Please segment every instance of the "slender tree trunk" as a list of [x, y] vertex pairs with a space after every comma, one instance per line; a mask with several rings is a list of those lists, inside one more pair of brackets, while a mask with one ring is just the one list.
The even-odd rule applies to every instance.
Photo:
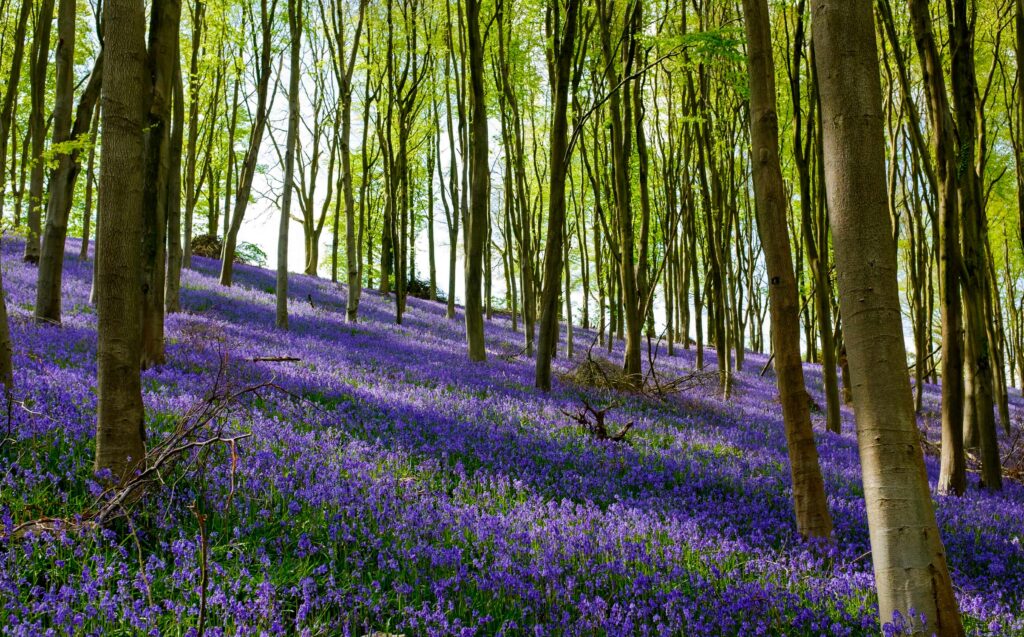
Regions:
[[166, 277], [168, 182], [169, 177], [171, 110], [173, 98], [173, 79], [178, 51], [180, 0], [161, 0], [152, 7], [150, 14], [148, 57], [148, 70], [151, 83], [146, 132], [146, 160], [144, 166], [142, 267], [143, 287], [143, 329], [141, 362], [143, 369], [165, 362], [164, 341], [164, 297]]
[[181, 311], [180, 289], [183, 254], [181, 222], [182, 218], [181, 176], [182, 152], [184, 133], [184, 91], [182, 78], [180, 56], [175, 56], [173, 81], [174, 99], [172, 110], [167, 187], [167, 274], [165, 282], [164, 304], [165, 312], [169, 314]]
[[[551, 387], [551, 361], [559, 337], [558, 318], [560, 283], [564, 254], [563, 250], [566, 204], [565, 189], [568, 167], [568, 99], [572, 58], [574, 51], [580, 0], [569, 0], [566, 7], [565, 25], [562, 32], [554, 32], [554, 13], [558, 12], [558, 0], [554, 0], [548, 6], [549, 46], [553, 47], [553, 62], [549, 68], [554, 97], [550, 138], [550, 172], [547, 232], [540, 309], [540, 322], [535, 371], [535, 386], [547, 392]], [[531, 326], [527, 324], [525, 329], [530, 330]]]
[[750, 92], [751, 154], [759, 232], [767, 266], [777, 381], [782, 405], [793, 486], [793, 496], [798, 532], [804, 537], [829, 537], [832, 528], [809, 410], [809, 398], [806, 392], [800, 355], [799, 304], [786, 221], [787, 212], [786, 191], [780, 165], [774, 64], [773, 60], [767, 0], [744, 0]]
[[473, 112], [470, 141], [470, 169], [471, 177], [470, 212], [468, 217], [466, 291], [466, 329], [470, 361], [486, 361], [481, 293], [482, 263], [487, 229], [489, 178], [487, 117], [484, 85], [485, 73], [483, 66], [483, 44], [480, 31], [479, 18], [481, 0], [466, 0], [466, 22], [468, 38], [469, 69]]
[[[75, 180], [80, 170], [79, 149], [72, 152], [62, 153], [56, 158], [57, 165], [51, 173], [46, 223], [39, 257], [39, 272], [36, 292], [35, 317], [37, 321], [60, 323], [61, 319], [61, 299], [62, 275], [68, 219], [71, 209]], [[92, 109], [99, 95], [102, 72], [102, 51], [98, 58], [81, 103], [73, 131], [72, 108], [74, 93], [74, 52], [76, 37], [76, 0], [61, 0], [58, 15], [58, 39], [55, 61], [56, 80], [53, 119], [53, 145], [57, 146], [88, 134], [92, 119]]]
[[966, 467], [963, 446], [963, 422], [969, 410], [965, 393], [962, 342], [962, 328], [960, 288], [960, 251], [957, 171], [958, 163], [954, 125], [950, 111], [940, 57], [933, 33], [928, 0], [911, 0], [910, 7], [913, 28], [920, 58], [932, 127], [937, 177], [940, 189], [936, 194], [939, 201], [939, 252], [941, 285], [940, 289], [942, 322], [942, 453], [938, 488], [940, 492], [962, 494], [966, 487]]
[[79, 260], [83, 261], [88, 259], [91, 234], [91, 224], [93, 213], [94, 198], [95, 166], [96, 147], [98, 143], [98, 134], [100, 111], [97, 103], [93, 114], [90, 132], [90, 141], [88, 158], [86, 166], [85, 200], [83, 214], [83, 224]]
[[[22, 0], [12, 39], [13, 47], [9, 79], [0, 108], [0, 193], [5, 193], [5, 179], [6, 175], [8, 140], [10, 139], [17, 143], [16, 123], [14, 117], [25, 49], [26, 31], [33, 0]], [[0, 195], [0, 213], [2, 213], [5, 197]], [[17, 227], [18, 211], [16, 207], [14, 211], [15, 221], [14, 226]], [[11, 178], [14, 179], [14, 161], [11, 165]]]
[[[842, 315], [852, 377], [864, 489], [881, 622], [887, 622], [897, 612], [908, 618], [911, 609], [927, 618], [927, 631], [944, 637], [964, 635], [932, 503], [913, 408], [898, 293], [896, 253], [888, 211], [879, 69], [872, 4], [819, 0], [812, 4], [814, 30], [813, 37], [818, 62], [828, 206], [832, 229]], [[914, 635], [926, 632], [918, 621], [913, 628]]]
[[638, 383], [641, 376], [641, 334], [643, 323], [640, 295], [637, 280], [630, 163], [633, 119], [631, 90], [640, 90], [639, 82], [626, 79], [631, 75], [637, 47], [636, 32], [640, 18], [640, 2], [632, 5], [633, 9], [625, 17], [621, 43], [612, 34], [612, 23], [617, 17], [613, 6], [605, 0], [597, 4], [597, 12], [606, 79], [611, 91], [608, 103], [610, 122], [612, 175], [618, 236], [620, 288], [625, 325], [625, 348], [623, 368], [626, 375]]
[[260, 57], [257, 69], [257, 104], [253, 115], [254, 119], [247, 152], [240, 171], [234, 207], [224, 241], [220, 277], [220, 285], [231, 286], [233, 278], [233, 267], [238, 234], [246, 212], [256, 171], [260, 148], [269, 112], [268, 97], [271, 72], [271, 61], [273, 49], [273, 20], [276, 10], [277, 0], [266, 0], [260, 0], [260, 30], [261, 34]]
[[426, 221], [428, 233], [428, 267], [429, 299], [437, 302], [437, 279], [434, 216], [434, 168], [437, 158], [432, 148], [428, 153], [426, 170], [427, 192], [427, 198]]
[[[192, 28], [188, 82], [189, 90], [188, 134], [185, 155], [185, 213], [184, 218], [185, 242], [182, 258], [182, 265], [186, 268], [191, 268], [191, 239], [195, 205], [197, 197], [196, 185], [197, 146], [199, 131], [199, 90], [201, 83], [198, 66], [203, 32], [205, 24], [205, 12], [206, 4], [200, 0], [196, 0], [192, 13]], [[216, 222], [209, 230], [209, 234], [216, 235]], [[229, 155], [233, 152], [229, 146]], [[230, 158], [228, 172], [230, 176]]]
[[[794, 39], [793, 68], [790, 72], [791, 93], [794, 106], [794, 151], [799, 177], [802, 230], [806, 241], [809, 262], [814, 282], [815, 307], [822, 348], [822, 369], [826, 400], [826, 425], [828, 430], [837, 433], [841, 432], [841, 421], [835, 347], [831, 315], [831, 288], [828, 271], [828, 249], [826, 232], [819, 233], [825, 240], [819, 242], [815, 235], [812, 219], [814, 204], [811, 194], [811, 174], [810, 167], [812, 123], [816, 120], [812, 115], [808, 115], [807, 140], [803, 139], [804, 131], [802, 123], [800, 78], [801, 60], [804, 54], [805, 34], [804, 12], [805, 2], [801, 0], [798, 11], [799, 15]], [[815, 100], [813, 95], [810, 101], [812, 110]]]
[[[46, 162], [43, 157], [46, 144], [46, 79], [50, 56], [50, 33], [53, 23], [53, 0], [42, 0], [36, 15], [36, 28], [32, 42], [32, 70], [29, 77], [32, 109], [29, 113], [29, 128], [32, 134], [32, 165], [29, 183], [29, 213], [27, 217], [29, 232], [25, 242], [25, 262], [30, 263], [39, 263], [40, 228], [42, 219], [43, 203], [43, 180], [45, 176]], [[67, 105], [68, 118], [71, 117], [71, 101]]]
[[288, 19], [290, 48], [288, 102], [288, 123], [285, 155], [283, 197], [279, 227], [276, 284], [276, 328], [284, 330], [288, 330], [288, 239], [294, 186], [295, 166], [295, 158], [300, 112], [299, 93], [301, 66], [301, 39], [303, 24], [303, 0], [289, 0], [288, 11]]
[[[1018, 124], [1018, 135], [1024, 134], [1021, 129], [1024, 125], [1024, 66], [1021, 62], [1024, 58], [1024, 0], [1015, 0], [1014, 4], [1015, 16], [1015, 50], [1017, 63], [1016, 68], [1016, 100]], [[1018, 141], [1015, 166], [1017, 179], [1018, 227], [1019, 239], [1024, 247], [1024, 139]]]
[[[23, 149], [31, 153], [24, 156], [31, 158], [29, 205], [27, 219], [28, 233], [26, 238], [23, 261], [34, 264], [38, 262], [40, 254], [40, 239], [45, 169], [46, 163], [44, 159], [46, 123], [46, 89], [48, 70], [50, 38], [54, 11], [54, 0], [41, 0], [37, 14], [36, 26], [33, 34], [32, 55], [30, 77], [30, 95], [31, 109], [29, 115], [29, 126], [31, 133], [31, 147]], [[67, 105], [68, 116], [70, 116], [70, 101]]]
[[978, 91], [974, 63], [974, 14], [969, 12], [967, 0], [954, 0], [951, 38], [952, 58], [952, 87], [957, 123], [962, 239], [962, 268], [965, 308], [969, 318], [965, 323], [965, 336], [972, 343], [971, 356], [965, 362], [972, 368], [976, 403], [975, 409], [982, 460], [982, 482], [987, 489], [998, 490], [1002, 489], [1002, 475], [995, 423], [992, 359], [992, 346], [988, 334], [988, 317], [985, 310], [985, 298], [988, 293], [988, 270], [985, 247], [987, 228], [981, 179], [975, 162], [978, 131], [976, 108]]
[[6, 297], [3, 281], [2, 268], [0, 268], [0, 381], [4, 386], [7, 408], [11, 407], [12, 393], [14, 387], [13, 370], [13, 345], [11, 337], [7, 308]]

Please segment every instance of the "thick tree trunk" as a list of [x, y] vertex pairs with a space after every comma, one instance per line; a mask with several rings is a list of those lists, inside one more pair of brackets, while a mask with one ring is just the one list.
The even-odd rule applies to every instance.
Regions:
[[[964, 635], [931, 499], [912, 401], [898, 292], [896, 254], [888, 210], [879, 68], [871, 3], [818, 0], [813, 5], [814, 41], [818, 63], [828, 205], [834, 244], [841, 309], [853, 383], [856, 420], [874, 570], [882, 623], [890, 620], [897, 611], [907, 618], [912, 610], [926, 617], [927, 631], [944, 637]], [[923, 634], [926, 628], [915, 621], [914, 634]]]
[[151, 95], [145, 42], [146, 24], [143, 4], [132, 0], [107, 0], [104, 4], [104, 54], [107, 61], [101, 89], [103, 139], [101, 149], [99, 188], [99, 251], [96, 263], [96, 281], [98, 325], [98, 395], [95, 470], [110, 470], [113, 480], [123, 480], [145, 461], [145, 437], [140, 368], [142, 325], [142, 291], [140, 285], [143, 190], [145, 177], [140, 169], [146, 158], [145, 131], [149, 101]]

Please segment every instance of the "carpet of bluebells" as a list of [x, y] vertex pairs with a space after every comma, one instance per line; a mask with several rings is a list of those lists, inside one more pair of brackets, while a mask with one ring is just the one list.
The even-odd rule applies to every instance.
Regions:
[[[252, 434], [234, 447], [212, 446], [201, 462], [182, 462], [117, 522], [98, 530], [77, 524], [95, 503], [98, 484], [91, 472], [96, 401], [96, 314], [88, 302], [92, 263], [77, 261], [78, 246], [70, 241], [66, 264], [63, 326], [35, 325], [30, 318], [37, 270], [22, 264], [17, 240], [3, 243], [2, 258], [15, 349], [16, 399], [0, 463], [0, 635], [196, 635], [202, 606], [207, 634], [363, 635], [377, 631], [409, 635], [860, 635], [876, 633], [878, 621], [852, 415], [844, 411], [844, 434], [825, 433], [820, 412], [814, 415], [835, 531], [833, 544], [804, 544], [795, 538], [782, 424], [771, 372], [760, 377], [764, 356], [749, 355], [728, 402], [707, 387], [665, 401], [605, 395], [558, 380], [550, 396], [532, 389], [533, 367], [507, 317], [487, 322], [488, 363], [468, 364], [461, 316], [447, 321], [443, 305], [411, 298], [403, 325], [393, 324], [393, 299], [364, 291], [359, 324], [344, 321], [345, 288], [325, 280], [293, 275], [290, 333], [274, 330], [274, 273], [239, 265], [233, 289], [216, 284], [217, 262], [199, 258], [183, 276], [183, 312], [167, 318], [167, 365], [143, 373], [150, 445], [167, 435], [180, 415], [203, 401], [221, 376], [240, 387], [272, 380], [280, 388], [253, 394], [219, 426], [234, 434]], [[1024, 487], [1011, 481], [1000, 495], [972, 489], [965, 498], [937, 497], [938, 516], [969, 634], [1024, 636]], [[622, 403], [608, 413], [613, 424], [635, 423], [626, 444], [596, 441], [562, 412], [579, 408], [582, 396], [597, 404]], [[657, 358], [661, 375], [687, 374], [695, 363], [692, 350]], [[39, 518], [66, 520], [54, 530], [10, 539], [15, 525]], [[936, 440], [938, 388], [928, 386], [921, 427]], [[807, 365], [812, 397], [822, 404], [820, 373]], [[593, 334], [577, 331], [577, 350], [585, 350]], [[202, 593], [204, 544], [208, 555], [206, 597]], [[1024, 414], [1024, 400], [1014, 393], [1013, 415]], [[934, 485], [938, 459], [929, 455], [928, 469]], [[260, 357], [296, 357], [290, 362], [251, 361]], [[1012, 453], [1013, 436], [1003, 436], [1004, 451]], [[561, 357], [555, 363], [562, 373], [573, 364]]]

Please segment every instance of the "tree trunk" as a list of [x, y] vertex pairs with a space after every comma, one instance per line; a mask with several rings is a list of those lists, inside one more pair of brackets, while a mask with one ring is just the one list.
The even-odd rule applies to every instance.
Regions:
[[630, 90], [640, 90], [639, 83], [628, 79], [632, 72], [637, 46], [636, 32], [640, 18], [641, 3], [632, 4], [633, 10], [623, 17], [625, 22], [621, 38], [612, 36], [612, 23], [617, 14], [607, 0], [603, 0], [597, 4], [597, 12], [606, 79], [610, 92], [608, 107], [610, 120], [612, 176], [618, 236], [620, 289], [625, 325], [625, 348], [623, 366], [625, 374], [637, 383], [641, 377], [641, 333], [643, 325], [641, 291], [638, 287], [636, 264], [630, 163], [633, 114]]
[[471, 177], [470, 210], [466, 235], [468, 239], [466, 248], [467, 256], [465, 318], [470, 361], [486, 361], [481, 293], [482, 263], [487, 229], [489, 178], [487, 117], [484, 85], [483, 48], [480, 31], [479, 18], [481, 0], [466, 0], [466, 19], [472, 103], [472, 121], [470, 143], [470, 169]]
[[[36, 293], [35, 318], [39, 321], [59, 323], [61, 319], [61, 301], [62, 275], [68, 219], [71, 211], [75, 180], [81, 168], [79, 160], [80, 149], [58, 155], [56, 166], [51, 174], [47, 216], [41, 251], [39, 257], [39, 270]], [[72, 123], [72, 106], [74, 94], [74, 52], [76, 37], [76, 2], [72, 0], [61, 0], [58, 16], [58, 42], [55, 57], [56, 84], [53, 117], [53, 145], [57, 146], [88, 135], [92, 120], [92, 110], [99, 95], [102, 73], [102, 51], [100, 52], [78, 108], [76, 119]]]
[[920, 58], [933, 134], [933, 145], [936, 158], [936, 174], [940, 189], [937, 193], [940, 231], [939, 252], [941, 284], [940, 288], [942, 323], [942, 446], [940, 474], [938, 488], [940, 492], [962, 494], [966, 487], [966, 467], [963, 446], [963, 425], [966, 412], [962, 339], [962, 321], [960, 291], [960, 255], [956, 135], [948, 101], [941, 60], [933, 33], [928, 0], [911, 0], [910, 7], [916, 42]]
[[303, 0], [289, 0], [288, 11], [288, 19], [290, 46], [288, 102], [288, 123], [285, 154], [283, 195], [278, 238], [276, 285], [276, 313], [275, 324], [278, 329], [288, 330], [288, 239], [294, 186], [295, 166], [295, 158], [300, 112], [299, 95], [301, 64], [301, 41], [303, 14]]
[[91, 223], [93, 218], [94, 198], [96, 147], [99, 141], [98, 136], [100, 110], [98, 106], [98, 95], [97, 103], [93, 110], [93, 114], [89, 140], [90, 140], [89, 151], [86, 167], [85, 200], [83, 214], [83, 224], [79, 260], [84, 261], [88, 259], [90, 239], [92, 235]]
[[804, 537], [829, 537], [832, 528], [809, 410], [809, 399], [805, 387], [800, 353], [799, 304], [786, 221], [788, 207], [779, 154], [778, 121], [768, 6], [767, 0], [744, 0], [750, 92], [751, 160], [758, 218], [758, 228], [766, 260], [777, 380], [782, 406], [793, 487], [793, 496], [798, 532]]
[[[196, 0], [192, 13], [189, 73], [188, 78], [189, 92], [188, 134], [185, 155], [185, 213], [184, 217], [185, 241], [182, 258], [182, 265], [186, 268], [191, 268], [191, 238], [195, 205], [197, 197], [196, 181], [197, 148], [199, 129], [199, 91], [201, 80], [198, 69], [200, 51], [205, 20], [205, 3], [200, 0]], [[209, 230], [209, 234], [216, 235], [216, 223]], [[230, 175], [230, 159], [228, 171]]]
[[962, 268], [965, 308], [969, 318], [965, 323], [965, 336], [972, 343], [971, 356], [964, 361], [972, 369], [975, 388], [975, 407], [982, 460], [982, 483], [987, 489], [998, 490], [1002, 489], [1002, 475], [995, 423], [992, 359], [992, 346], [988, 334], [988, 318], [985, 308], [985, 298], [988, 293], [988, 270], [985, 247], [987, 228], [981, 176], [975, 163], [978, 128], [976, 119], [977, 89], [974, 64], [974, 17], [969, 14], [967, 0], [954, 0], [950, 36], [952, 52], [952, 85], [957, 125], [959, 183], [962, 239]]
[[[21, 68], [24, 55], [27, 25], [32, 5], [34, 0], [22, 0], [21, 6], [12, 39], [13, 47], [9, 79], [0, 108], [0, 193], [5, 192], [5, 185], [8, 142], [9, 138], [17, 142], [16, 124], [14, 120], [14, 113], [18, 95], [18, 90], [21, 74]], [[0, 213], [2, 213], [5, 197], [0, 196]], [[12, 161], [11, 171], [12, 179], [14, 178], [14, 165]], [[15, 208], [15, 219], [19, 213]]]
[[164, 297], [166, 274], [167, 217], [171, 105], [173, 100], [173, 79], [178, 50], [178, 39], [180, 12], [180, 0], [161, 0], [154, 4], [150, 13], [148, 56], [148, 72], [151, 79], [146, 135], [146, 159], [144, 167], [142, 262], [143, 290], [143, 329], [141, 362], [143, 369], [165, 362], [164, 341]]
[[181, 222], [182, 183], [181, 178], [182, 151], [184, 132], [184, 92], [181, 69], [180, 56], [175, 56], [173, 84], [174, 100], [172, 111], [167, 188], [167, 226], [168, 230], [167, 245], [167, 274], [165, 282], [164, 305], [166, 314], [180, 312], [180, 289], [183, 254]]
[[[815, 207], [811, 194], [810, 145], [815, 118], [809, 113], [806, 141], [803, 137], [800, 91], [800, 71], [805, 42], [804, 11], [805, 2], [801, 0], [798, 11], [799, 15], [794, 39], [793, 68], [790, 73], [791, 90], [794, 112], [794, 154], [799, 176], [802, 231], [805, 238], [808, 260], [814, 282], [815, 307], [822, 350], [822, 370], [826, 401], [826, 425], [828, 430], [837, 433], [841, 432], [841, 421], [835, 347], [831, 315], [831, 285], [829, 281], [827, 233], [823, 227], [818, 235], [825, 240], [816, 239], [812, 219], [812, 211]], [[813, 110], [814, 98], [812, 94], [809, 110]]]
[[[37, 21], [33, 35], [32, 54], [30, 77], [30, 93], [31, 109], [29, 115], [29, 126], [31, 133], [31, 147], [23, 149], [31, 160], [29, 202], [27, 218], [28, 233], [26, 238], [23, 261], [34, 264], [38, 262], [40, 254], [40, 238], [45, 170], [46, 162], [43, 155], [45, 149], [46, 115], [46, 90], [50, 40], [54, 9], [54, 0], [42, 0], [37, 15]], [[70, 101], [65, 108], [70, 117]], [[73, 59], [73, 46], [71, 54]]]
[[261, 36], [260, 55], [257, 70], [257, 105], [253, 115], [254, 121], [247, 151], [239, 175], [234, 208], [224, 240], [220, 277], [220, 285], [231, 286], [233, 277], [233, 267], [238, 234], [246, 212], [257, 167], [259, 152], [269, 113], [268, 97], [273, 49], [273, 23], [277, 0], [264, 0], [260, 0], [260, 28]]
[[[818, 62], [828, 206], [832, 229], [841, 307], [852, 382], [866, 505], [881, 622], [887, 622], [897, 612], [908, 618], [911, 609], [927, 618], [927, 632], [945, 636], [964, 634], [937, 524], [927, 480], [912, 401], [898, 292], [896, 253], [888, 210], [879, 68], [871, 3], [818, 0], [812, 4], [814, 30], [813, 37]], [[913, 634], [924, 634], [924, 627], [915, 622]]]
[[[551, 387], [551, 361], [559, 336], [558, 322], [561, 270], [567, 265], [562, 263], [564, 256], [563, 248], [566, 204], [565, 189], [568, 167], [568, 99], [572, 58], [575, 48], [576, 25], [579, 11], [579, 0], [568, 0], [564, 30], [559, 33], [549, 32], [553, 62], [549, 67], [554, 97], [550, 138], [550, 172], [547, 232], [540, 309], [540, 321], [535, 371], [535, 386], [547, 392]], [[551, 14], [558, 11], [558, 2], [555, 0], [548, 5], [548, 25], [551, 30], [555, 22]], [[532, 328], [527, 324], [527, 332]]]
[[103, 76], [101, 93], [103, 138], [100, 164], [98, 241], [101, 247], [96, 261], [98, 332], [97, 368], [98, 378], [97, 433], [94, 467], [97, 471], [110, 470], [113, 480], [124, 480], [145, 461], [145, 438], [140, 366], [142, 326], [142, 291], [140, 285], [143, 190], [145, 177], [139, 167], [144, 165], [146, 157], [145, 131], [150, 90], [145, 41], [146, 26], [144, 4], [131, 0], [107, 0], [104, 4], [104, 53], [109, 67]]

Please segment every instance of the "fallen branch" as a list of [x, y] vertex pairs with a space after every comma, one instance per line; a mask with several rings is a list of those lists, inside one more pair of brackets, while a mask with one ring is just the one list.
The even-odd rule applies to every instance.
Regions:
[[290, 356], [259, 356], [248, 359], [251, 362], [300, 362], [302, 359], [298, 357]]
[[154, 485], [165, 484], [164, 474], [182, 461], [196, 464], [204, 458], [203, 452], [215, 446], [224, 445], [232, 452], [232, 473], [237, 465], [235, 457], [238, 442], [252, 436], [251, 432], [230, 434], [222, 429], [234, 407], [247, 395], [258, 393], [265, 389], [280, 389], [270, 381], [238, 389], [231, 387], [224, 378], [227, 357], [223, 356], [212, 390], [204, 400], [191, 408], [179, 418], [173, 431], [161, 439], [147, 451], [142, 470], [119, 483], [110, 485], [94, 500], [93, 504], [77, 515], [61, 518], [45, 517], [27, 521], [17, 525], [11, 530], [11, 538], [20, 539], [28, 535], [61, 530], [85, 530], [103, 527], [115, 519], [129, 516], [132, 506]]
[[628, 422], [615, 434], [610, 433], [605, 419], [607, 413], [619, 405], [609, 405], [602, 409], [597, 409], [590, 405], [586, 399], [582, 397], [583, 408], [573, 413], [561, 410], [562, 413], [581, 425], [598, 440], [604, 440], [616, 442], [624, 441], [628, 432], [634, 425], [633, 421]]

